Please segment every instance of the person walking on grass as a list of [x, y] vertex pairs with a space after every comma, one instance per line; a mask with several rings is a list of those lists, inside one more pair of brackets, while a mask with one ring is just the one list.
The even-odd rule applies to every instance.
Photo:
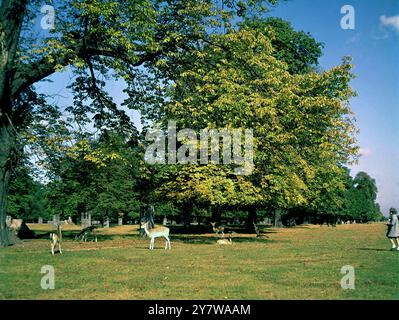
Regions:
[[386, 235], [389, 239], [392, 245], [392, 246], [391, 250], [395, 250], [399, 251], [399, 223], [397, 215], [397, 211], [395, 208], [391, 208], [390, 211], [390, 216], [387, 225], [388, 226], [387, 235]]

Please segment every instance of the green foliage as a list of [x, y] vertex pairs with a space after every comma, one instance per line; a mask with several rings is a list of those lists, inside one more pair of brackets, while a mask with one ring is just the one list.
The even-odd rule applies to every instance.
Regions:
[[8, 203], [7, 214], [12, 216], [14, 218], [20, 218], [26, 221], [33, 221], [37, 222], [37, 218], [41, 217], [44, 219], [49, 219], [48, 203], [45, 195], [46, 187], [33, 179], [29, 168], [26, 164], [22, 164], [15, 170], [8, 196]]
[[49, 195], [51, 205], [53, 210], [79, 218], [81, 212], [90, 212], [96, 218], [103, 219], [107, 216], [115, 220], [119, 215], [132, 214], [139, 211], [140, 204], [136, 185], [140, 169], [139, 164], [140, 151], [134, 141], [113, 132], [109, 132], [94, 140], [88, 139], [77, 141], [69, 150], [61, 166], [61, 170], [55, 173], [58, 177], [49, 186], [50, 190]]
[[154, 204], [155, 216], [157, 219], [161, 221], [163, 217], [167, 217], [168, 219], [172, 219], [178, 217], [181, 213], [178, 207], [172, 203], [170, 202], [165, 202], [163, 203], [156, 203]]
[[[255, 170], [250, 177], [239, 177], [231, 175], [231, 168], [225, 165], [183, 166], [163, 169], [162, 184], [157, 192], [177, 202], [194, 202], [209, 206], [235, 205], [240, 206], [269, 206], [286, 209], [318, 203], [326, 193], [333, 198], [327, 205], [337, 207], [337, 201], [332, 190], [343, 190], [343, 183], [340, 179], [341, 165], [351, 161], [356, 155], [355, 130], [348, 100], [355, 94], [349, 86], [352, 77], [350, 59], [344, 58], [342, 65], [321, 73], [312, 72], [301, 74], [291, 74], [287, 62], [276, 59], [273, 46], [274, 32], [269, 28], [260, 28], [258, 24], [248, 25], [237, 31], [232, 29], [226, 34], [214, 35], [210, 43], [206, 42], [195, 51], [171, 57], [171, 62], [159, 68], [165, 77], [172, 77], [173, 82], [164, 90], [168, 97], [161, 106], [161, 112], [153, 112], [159, 105], [148, 105], [142, 110], [147, 117], [166, 123], [170, 119], [176, 120], [181, 128], [188, 127], [198, 130], [202, 128], [250, 128], [254, 130], [255, 146]], [[178, 60], [180, 66], [172, 70], [166, 66], [176, 65]]]
[[379, 206], [376, 202], [377, 189], [375, 180], [370, 177], [367, 173], [363, 172], [359, 172], [352, 181], [352, 185], [350, 189], [348, 189], [345, 195], [345, 203], [343, 213], [349, 217], [362, 221], [377, 221], [381, 219], [381, 214]]
[[253, 203], [258, 199], [257, 190], [242, 177], [229, 175], [214, 165], [205, 165], [201, 166], [193, 165], [184, 165], [182, 166], [167, 166], [160, 172], [159, 180], [161, 184], [154, 193], [160, 198], [165, 197], [170, 200], [182, 204], [193, 202], [203, 206], [210, 206], [237, 205], [242, 204], [246, 201]]
[[[132, 1], [73, 0], [52, 2], [56, 14], [54, 29], [36, 34], [32, 30], [32, 22], [43, 3], [33, 0], [28, 7], [21, 6], [19, 14], [22, 18], [22, 30], [18, 36], [19, 42], [15, 44], [15, 59], [12, 63], [15, 70], [15, 79], [11, 79], [13, 98], [18, 99], [31, 90], [31, 85], [53, 73], [68, 70], [74, 74], [73, 82], [69, 85], [74, 97], [73, 105], [66, 108], [80, 126], [91, 123], [99, 130], [121, 128], [126, 132], [133, 129], [126, 113], [117, 106], [106, 90], [106, 82], [111, 79], [125, 81], [130, 87], [138, 84], [143, 92], [139, 103], [146, 103], [147, 99], [156, 101], [155, 93], [147, 87], [140, 86], [140, 79], [148, 74], [146, 69], [160, 65], [169, 57], [182, 51], [189, 52], [223, 25], [234, 25], [237, 13], [244, 18], [247, 11], [265, 9], [268, 4], [276, 4], [275, 0], [269, 1], [253, 0], [245, 1], [226, 1], [222, 10], [217, 2], [206, 0], [191, 0], [165, 1], [138, 0]], [[27, 106], [20, 108], [14, 106], [12, 115], [14, 124], [29, 123], [33, 110]], [[124, 103], [133, 108], [137, 108], [131, 96]]]
[[318, 59], [321, 57], [322, 53], [323, 44], [316, 41], [310, 34], [303, 31], [295, 31], [289, 22], [278, 18], [270, 17], [265, 19], [255, 18], [245, 20], [241, 27], [256, 30], [261, 33], [267, 33], [268, 30], [273, 30], [273, 35], [271, 41], [274, 50], [272, 54], [275, 58], [286, 63], [287, 63], [289, 72], [293, 74], [303, 74], [308, 73], [314, 70], [318, 64]]
[[203, 206], [199, 206], [195, 205], [193, 207], [192, 214], [194, 217], [201, 218], [207, 218], [211, 217], [211, 213], [209, 209]]

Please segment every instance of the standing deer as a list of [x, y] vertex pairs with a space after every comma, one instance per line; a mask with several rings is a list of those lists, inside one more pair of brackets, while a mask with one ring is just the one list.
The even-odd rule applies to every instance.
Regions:
[[141, 229], [142, 227], [147, 235], [147, 236], [151, 238], [150, 242], [150, 246], [149, 249], [153, 251], [154, 247], [155, 238], [160, 237], [164, 237], [166, 241], [165, 244], [165, 250], [169, 249], [170, 251], [171, 247], [169, 236], [170, 229], [166, 227], [163, 226], [150, 229], [148, 228], [149, 222], [144, 222], [146, 223], [141, 223]]
[[54, 250], [56, 245], [58, 244], [58, 246], [60, 254], [62, 254], [61, 244], [62, 240], [62, 235], [61, 226], [62, 225], [58, 224], [56, 233], [52, 233], [50, 234], [51, 244], [51, 250], [53, 257], [55, 253]]
[[211, 222], [211, 223], [213, 230], [217, 236], [218, 235], [221, 234], [222, 237], [224, 237], [224, 232], [225, 226], [217, 226], [216, 228], [216, 222]]

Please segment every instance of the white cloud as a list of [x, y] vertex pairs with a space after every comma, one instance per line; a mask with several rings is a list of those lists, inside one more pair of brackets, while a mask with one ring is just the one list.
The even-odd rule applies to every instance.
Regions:
[[394, 28], [395, 30], [399, 32], [399, 13], [398, 15], [390, 17], [386, 17], [385, 15], [380, 16], [380, 21], [382, 25], [386, 26], [390, 26]]
[[360, 148], [359, 153], [362, 156], [367, 157], [371, 155], [372, 155], [372, 150], [369, 148]]

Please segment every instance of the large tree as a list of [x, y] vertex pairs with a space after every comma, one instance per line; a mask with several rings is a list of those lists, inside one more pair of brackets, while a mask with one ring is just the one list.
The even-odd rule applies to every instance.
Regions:
[[[173, 75], [173, 82], [166, 85], [165, 92], [167, 96], [159, 106], [162, 97], [153, 105], [147, 103], [143, 110], [148, 116], [162, 121], [177, 120], [180, 128], [189, 127], [198, 131], [203, 128], [251, 128], [254, 133], [254, 169], [252, 175], [239, 179], [232, 174], [231, 166], [221, 165], [216, 168], [209, 166], [194, 170], [186, 165], [177, 171], [173, 168], [165, 181], [165, 189], [171, 198], [191, 202], [203, 199], [211, 200], [220, 205], [231, 203], [247, 207], [262, 206], [287, 209], [319, 203], [323, 195], [337, 189], [343, 190], [342, 165], [352, 161], [356, 153], [355, 128], [348, 100], [355, 94], [349, 84], [352, 77], [350, 59], [344, 58], [342, 64], [328, 71], [316, 72], [313, 59], [300, 59], [309, 62], [296, 67], [295, 73], [290, 67], [291, 54], [279, 54], [280, 42], [275, 39], [280, 36], [268, 19], [264, 22], [245, 23], [240, 30], [231, 29], [225, 34], [213, 36], [207, 44], [192, 52], [175, 55], [171, 59], [187, 61], [174, 70], [170, 70], [167, 63], [162, 72]], [[254, 191], [249, 193], [234, 194], [235, 190]], [[291, 30], [285, 30], [286, 33], [296, 34]], [[317, 42], [308, 40], [313, 46]], [[313, 57], [319, 54], [316, 49]]]
[[127, 115], [119, 109], [105, 90], [105, 82], [101, 80], [103, 76], [122, 78], [127, 82], [137, 80], [143, 68], [174, 52], [190, 50], [194, 44], [205, 39], [223, 24], [231, 20], [234, 14], [245, 15], [264, 1], [224, 1], [223, 9], [218, 8], [213, 0], [177, 0], [173, 1], [151, 0], [115, 1], [111, 0], [75, 0], [54, 2], [55, 20], [54, 27], [48, 35], [32, 25], [32, 19], [40, 12], [41, 2], [34, 0], [2, 0], [0, 6], [0, 198], [0, 245], [9, 245], [8, 234], [5, 226], [6, 202], [11, 171], [16, 165], [21, 147], [17, 138], [19, 125], [26, 122], [26, 116], [33, 114], [28, 103], [20, 103], [35, 83], [68, 66], [75, 76], [73, 87], [75, 99], [72, 111], [81, 120], [90, 116], [98, 129], [118, 125], [129, 127]]

